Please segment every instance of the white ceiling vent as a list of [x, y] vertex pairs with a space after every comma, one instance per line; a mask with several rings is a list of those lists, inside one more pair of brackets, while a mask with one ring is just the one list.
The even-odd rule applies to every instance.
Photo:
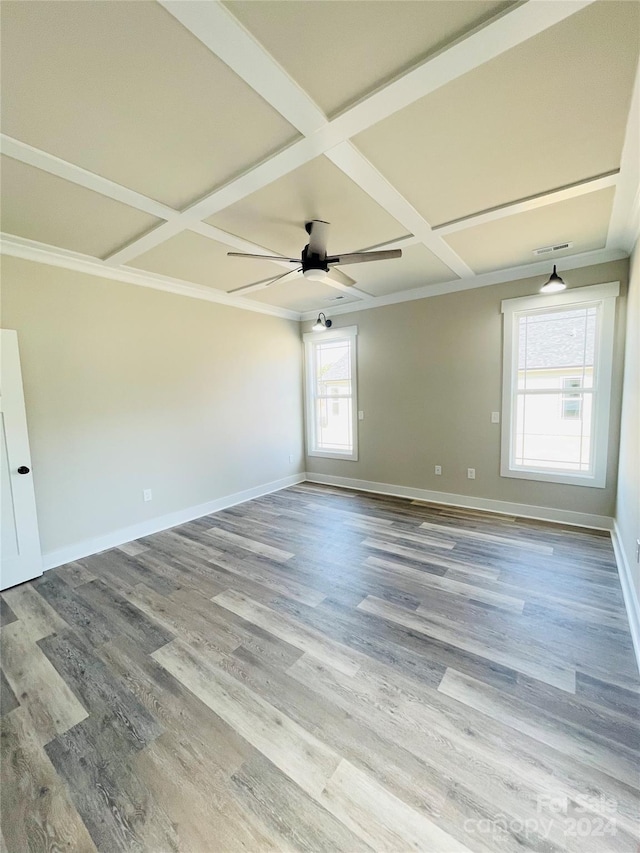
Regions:
[[551, 246], [543, 247], [533, 250], [533, 254], [537, 256], [553, 254], [557, 252], [572, 248], [573, 244], [572, 242], [563, 242]]

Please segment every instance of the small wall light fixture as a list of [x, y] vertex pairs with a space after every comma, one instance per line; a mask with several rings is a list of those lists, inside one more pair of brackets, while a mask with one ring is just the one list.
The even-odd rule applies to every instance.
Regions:
[[553, 271], [546, 283], [542, 287], [540, 292], [545, 293], [554, 293], [566, 289], [566, 285], [560, 276], [556, 273], [556, 265], [553, 266]]
[[326, 318], [325, 314], [321, 311], [316, 322], [312, 328], [313, 331], [322, 331], [328, 329], [332, 326], [332, 321]]

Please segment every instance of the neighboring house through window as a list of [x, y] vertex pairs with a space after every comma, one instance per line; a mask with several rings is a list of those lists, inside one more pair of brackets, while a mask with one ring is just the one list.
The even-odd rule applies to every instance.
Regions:
[[562, 397], [562, 409], [561, 416], [565, 419], [581, 419], [582, 415], [582, 396], [578, 389], [582, 389], [582, 377], [567, 377], [562, 379], [563, 394]]
[[612, 283], [568, 290], [553, 296], [540, 295], [503, 301], [504, 333], [502, 476], [604, 487], [606, 478], [606, 467], [615, 311], [615, 300], [619, 292], [619, 283]]
[[304, 335], [305, 349], [305, 359], [307, 442], [308, 455], [357, 460], [356, 339], [357, 327], [348, 327], [329, 331], [313, 332]]

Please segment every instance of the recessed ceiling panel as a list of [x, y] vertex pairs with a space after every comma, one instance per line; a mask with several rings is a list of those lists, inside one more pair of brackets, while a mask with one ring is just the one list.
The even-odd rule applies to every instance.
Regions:
[[299, 312], [314, 310], [321, 310], [330, 315], [331, 307], [358, 302], [357, 298], [322, 283], [310, 281], [301, 276], [287, 282], [277, 283], [268, 288], [248, 294], [247, 297], [257, 301]]
[[241, 0], [224, 4], [328, 115], [334, 114], [468, 31], [510, 4], [505, 2], [486, 2], [482, 0], [458, 0], [454, 2], [418, 2], [370, 0], [291, 2]]
[[619, 164], [637, 59], [640, 28], [640, 3], [611, 1], [594, 3], [557, 25], [438, 90], [356, 137], [356, 145], [433, 226], [616, 169]]
[[210, 218], [209, 223], [281, 254], [298, 257], [309, 238], [303, 224], [310, 219], [321, 219], [331, 223], [328, 241], [329, 253], [354, 251], [406, 235], [406, 230], [341, 171], [322, 155], [287, 175]]
[[3, 231], [58, 247], [102, 258], [159, 224], [160, 220], [106, 197], [3, 155], [1, 163], [1, 214]]
[[393, 260], [370, 262], [352, 265], [348, 267], [356, 281], [356, 287], [376, 297], [421, 287], [432, 284], [455, 280], [459, 277], [422, 244], [418, 244], [402, 248], [402, 258]]
[[296, 136], [293, 128], [156, 2], [62, 2], [3, 2], [2, 7], [2, 132], [175, 207], [181, 207], [275, 151]]
[[171, 277], [201, 284], [225, 291], [276, 276], [285, 271], [280, 265], [259, 260], [230, 258], [226, 254], [233, 249], [201, 235], [186, 230], [129, 262], [130, 266]]
[[615, 188], [608, 188], [603, 190], [481, 225], [448, 235], [444, 238], [477, 274], [541, 261], [543, 257], [533, 255], [534, 249], [572, 241], [572, 247], [549, 257], [550, 269], [554, 259], [605, 247]]

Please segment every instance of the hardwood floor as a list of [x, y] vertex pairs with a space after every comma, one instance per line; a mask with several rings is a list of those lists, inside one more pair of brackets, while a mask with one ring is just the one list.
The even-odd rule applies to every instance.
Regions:
[[636, 851], [639, 843], [640, 685], [609, 537], [588, 531], [322, 487], [306, 483], [48, 572], [2, 595], [2, 851], [198, 851], [422, 851], [426, 853], [540, 851]]

